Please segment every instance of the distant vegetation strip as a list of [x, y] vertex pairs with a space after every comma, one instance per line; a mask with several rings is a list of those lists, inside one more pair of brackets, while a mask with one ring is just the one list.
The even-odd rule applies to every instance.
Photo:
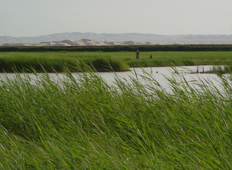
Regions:
[[[151, 51], [147, 52], [140, 52], [140, 58], [135, 60], [135, 52], [0, 52], [0, 72], [33, 72], [33, 70], [40, 72], [63, 72], [66, 70], [73, 72], [81, 72], [90, 70], [103, 71], [128, 71], [130, 67], [151, 67], [176, 66], [208, 65], [232, 65], [232, 52], [228, 51], [229, 52], [161, 52]], [[150, 59], [150, 55], [152, 55], [152, 59]]]
[[20, 57], [22, 58], [12, 57], [0, 58], [0, 68], [1, 68], [0, 72], [35, 72], [33, 71], [40, 72], [63, 72], [67, 70], [71, 71], [72, 72], [86, 72], [91, 70], [104, 72], [115, 71], [129, 71], [129, 66], [126, 64], [121, 60], [114, 59], [112, 58], [107, 58], [103, 57], [88, 59], [83, 59], [69, 58], [63, 57], [65, 58], [57, 57], [39, 57], [34, 56], [30, 57]]
[[0, 46], [0, 52], [33, 52], [52, 51], [80, 51], [78, 52], [85, 51], [100, 51], [107, 52], [128, 51], [134, 51], [138, 50], [143, 51], [232, 51], [232, 45], [222, 45], [218, 44], [220, 45], [137, 45], [117, 46], [43, 46], [39, 47], [29, 46], [14, 46], [10, 47]]

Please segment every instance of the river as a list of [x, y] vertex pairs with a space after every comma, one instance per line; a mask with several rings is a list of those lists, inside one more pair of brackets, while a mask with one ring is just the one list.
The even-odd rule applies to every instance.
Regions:
[[[167, 67], [145, 67], [143, 68], [131, 68], [131, 71], [127, 72], [100, 72], [96, 73], [96, 74], [101, 76], [103, 80], [105, 80], [108, 84], [113, 85], [115, 82], [115, 78], [118, 77], [126, 81], [128, 80], [129, 82], [130, 77], [132, 77], [138, 79], [141, 83], [145, 83], [146, 81], [142, 78], [145, 72], [153, 76], [153, 77], [163, 88], [167, 89], [170, 87], [168, 81], [166, 77], [170, 78], [174, 72], [173, 68]], [[174, 68], [178, 71], [179, 75], [182, 75], [191, 85], [198, 84], [200, 80], [209, 81], [210, 81], [217, 87], [221, 86], [220, 85], [220, 80], [216, 74], [196, 73], [197, 72], [205, 72], [210, 70], [214, 67], [211, 65], [207, 66], [188, 66], [178, 67]], [[37, 76], [31, 73], [27, 73], [25, 74], [21, 73], [17, 75], [19, 75], [22, 77], [28, 76], [33, 84], [36, 82], [34, 81], [45, 74], [42, 73], [38, 73]], [[11, 79], [11, 80], [16, 78], [16, 74], [12, 73], [0, 73], [0, 80], [2, 81], [6, 81], [7, 79]], [[48, 74], [53, 80], [64, 79], [66, 78], [65, 74], [59, 73], [58, 74], [54, 73], [48, 73]], [[83, 73], [72, 73], [73, 76], [78, 79], [78, 77]], [[197, 74], [192, 74], [194, 72]]]

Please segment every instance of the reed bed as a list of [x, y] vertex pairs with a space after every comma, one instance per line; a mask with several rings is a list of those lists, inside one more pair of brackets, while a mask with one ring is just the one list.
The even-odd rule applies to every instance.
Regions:
[[225, 65], [223, 66], [215, 66], [212, 68], [213, 69], [207, 72], [209, 73], [217, 74], [221, 76], [224, 74], [230, 74], [232, 71], [232, 65]]
[[83, 73], [76, 79], [70, 73], [66, 72], [67, 79], [52, 80], [46, 73], [32, 84], [30, 78], [26, 76], [23, 78], [18, 75], [16, 79], [12, 80], [1, 81], [0, 92], [0, 169], [232, 169], [232, 130], [232, 89], [230, 83], [231, 77], [221, 78], [221, 91], [208, 81], [202, 80], [197, 89], [191, 86], [182, 76], [177, 73], [171, 78], [167, 78], [170, 84], [171, 93], [162, 88], [152, 75], [146, 74], [142, 75], [147, 85], [143, 85], [133, 76], [128, 80], [122, 80], [117, 77], [115, 83], [112, 87], [94, 73]]
[[[67, 69], [73, 72], [78, 70], [72, 67], [82, 66], [86, 64], [93, 69], [97, 71], [128, 71], [130, 67], [145, 67], [168, 66], [179, 66], [202, 65], [232, 65], [232, 52], [153, 52], [140, 52], [140, 56], [138, 60], [135, 59], [135, 52], [71, 52], [59, 52], [0, 52], [0, 72], [12, 72], [16, 69], [20, 72], [32, 72], [32, 67], [38, 72], [45, 72], [41, 68], [41, 64], [46, 72], [55, 72], [54, 69], [58, 72], [63, 72]], [[154, 55], [152, 59], [150, 59], [150, 54]]]
[[0, 72], [35, 72], [33, 71], [40, 72], [65, 72], [65, 70], [68, 70], [74, 72], [87, 71], [85, 70], [90, 68], [93, 70], [106, 72], [111, 71], [127, 71], [129, 70], [129, 66], [120, 60], [113, 58], [104, 56], [100, 56], [94, 57], [96, 56], [90, 56], [83, 58], [74, 57], [71, 55], [66, 56], [65, 54], [61, 53], [57, 55], [55, 54], [51, 54], [41, 53], [43, 54], [35, 53], [30, 55], [30, 54], [23, 53], [25, 54], [18, 53], [14, 53], [16, 54], [7, 55], [0, 57]]

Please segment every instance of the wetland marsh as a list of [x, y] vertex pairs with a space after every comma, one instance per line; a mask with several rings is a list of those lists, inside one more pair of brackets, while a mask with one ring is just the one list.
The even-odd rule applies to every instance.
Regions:
[[[150, 51], [146, 52], [140, 52], [140, 56], [138, 60], [135, 59], [135, 52], [0, 52], [0, 64], [1, 72], [35, 72], [64, 72], [66, 69], [72, 72], [89, 71], [87, 70], [106, 71], [106, 72], [113, 71], [127, 71], [133, 67], [153, 67], [176, 66], [182, 66], [205, 65], [232, 65], [232, 51], [222, 52], [155, 52]], [[152, 59], [149, 58], [150, 54], [154, 55]]]
[[206, 81], [197, 88], [192, 87], [180, 73], [166, 79], [171, 91], [167, 92], [156, 80], [152, 75], [146, 74], [142, 77], [146, 85], [136, 78], [131, 76], [123, 81], [116, 78], [113, 86], [105, 82], [101, 77], [94, 73], [81, 73], [77, 80], [71, 73], [66, 73], [66, 80], [54, 81], [46, 72], [41, 78], [37, 80], [35, 85], [31, 84], [31, 80], [28, 76], [5, 80], [1, 81], [0, 92], [0, 157], [0, 169], [132, 169], [232, 169], [232, 163], [231, 145], [232, 139], [231, 131], [232, 125], [232, 96], [231, 77], [224, 78], [220, 77], [220, 90], [210, 81]]
[[[152, 52], [153, 59], [149, 59], [150, 52], [142, 52], [139, 60], [135, 60], [135, 52], [104, 53], [100, 52], [45, 52], [29, 53], [13, 52], [0, 53], [1, 68], [10, 72], [18, 70], [25, 73], [10, 73], [14, 78], [1, 79], [0, 94], [0, 169], [232, 169], [232, 132], [232, 90], [230, 73], [226, 77], [212, 74], [217, 79], [213, 81], [206, 79], [205, 75], [192, 85], [192, 79], [187, 78], [192, 75], [179, 71], [168, 72], [169, 76], [163, 77], [164, 85], [156, 79], [165, 71], [165, 67], [149, 68], [153, 66], [180, 65], [216, 64], [225, 65], [231, 63], [231, 52]], [[88, 65], [84, 60], [93, 62], [99, 58], [104, 59], [110, 58], [126, 65], [128, 69], [132, 69], [129, 76], [122, 78], [111, 76], [129, 72], [117, 73], [97, 73], [89, 71], [93, 64]], [[57, 73], [46, 73], [51, 72], [64, 72], [65, 78], [54, 79], [53, 75]], [[107, 62], [100, 67], [110, 72], [115, 69]], [[114, 83], [109, 83], [99, 74], [106, 75], [113, 79]], [[150, 66], [144, 69], [147, 73], [132, 68], [133, 67]], [[40, 78], [31, 83], [32, 79], [28, 74]], [[79, 71], [87, 70], [90, 72], [74, 73], [70, 70]], [[73, 65], [68, 72], [67, 67], [77, 61], [78, 65]], [[165, 84], [169, 86], [169, 91], [164, 88]], [[191, 76], [200, 76], [200, 74], [194, 74]]]

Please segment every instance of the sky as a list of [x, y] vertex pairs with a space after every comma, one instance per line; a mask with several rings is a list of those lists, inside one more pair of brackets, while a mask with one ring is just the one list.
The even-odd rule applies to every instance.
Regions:
[[0, 0], [0, 36], [14, 36], [18, 37], [37, 36], [56, 33], [71, 32], [76, 32], [109, 33], [143, 33], [167, 35], [198, 34], [232, 34], [232, 0]]

